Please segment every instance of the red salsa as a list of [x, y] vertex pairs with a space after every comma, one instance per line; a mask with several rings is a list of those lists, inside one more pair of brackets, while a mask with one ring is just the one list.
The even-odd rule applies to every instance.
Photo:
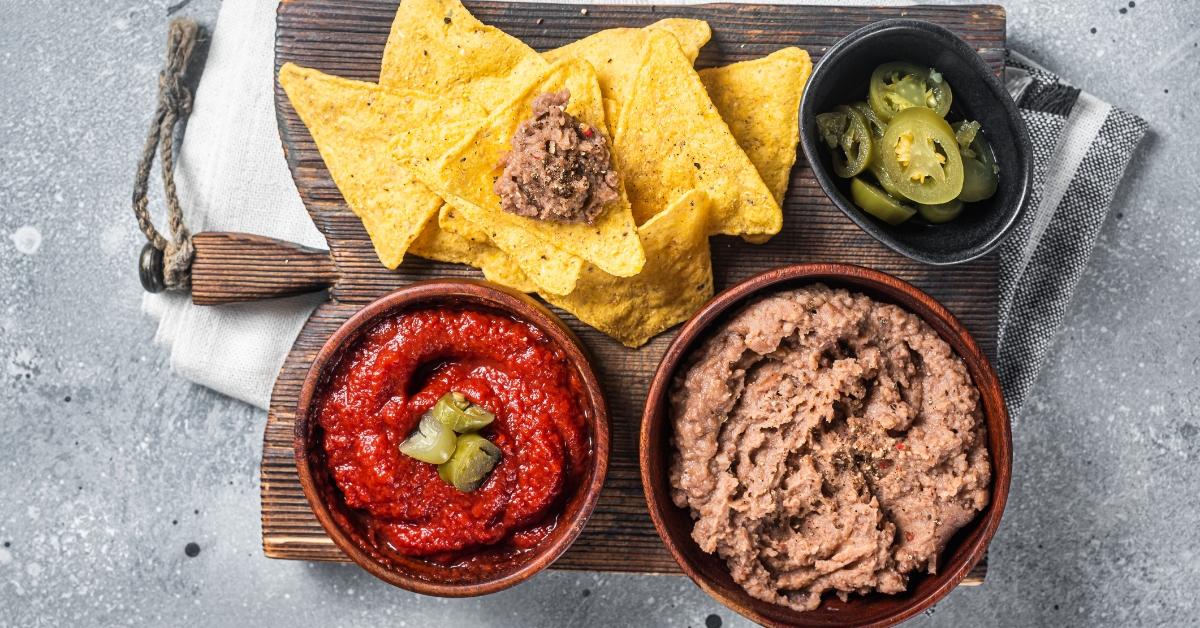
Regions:
[[[347, 505], [364, 513], [372, 542], [403, 554], [449, 559], [478, 548], [503, 542], [518, 550], [532, 546], [553, 529], [560, 498], [578, 483], [590, 453], [590, 442], [580, 403], [582, 387], [570, 364], [548, 337], [531, 325], [503, 316], [467, 309], [430, 309], [401, 312], [382, 319], [366, 331], [335, 367], [317, 404], [327, 463]], [[401, 454], [397, 446], [415, 430], [422, 415], [449, 391], [457, 391], [495, 415], [495, 420], [480, 433], [501, 449], [502, 458], [478, 490], [462, 492], [439, 477], [437, 466]]]

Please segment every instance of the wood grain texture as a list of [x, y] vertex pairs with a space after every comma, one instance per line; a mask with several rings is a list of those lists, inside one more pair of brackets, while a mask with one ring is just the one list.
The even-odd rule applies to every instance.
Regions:
[[[312, 560], [347, 560], [324, 533], [309, 508], [298, 481], [292, 449], [294, 411], [305, 374], [316, 353], [341, 322], [371, 300], [412, 281], [440, 277], [479, 277], [473, 268], [429, 262], [411, 257], [396, 271], [388, 271], [378, 261], [360, 221], [347, 209], [308, 133], [276, 85], [277, 112], [285, 152], [301, 196], [314, 221], [329, 241], [338, 277], [330, 292], [331, 300], [317, 308], [301, 332], [277, 379], [265, 430], [261, 485], [264, 552], [270, 557]], [[907, 15], [940, 23], [966, 39], [998, 73], [1002, 71], [1005, 43], [1005, 13], [999, 6], [920, 7], [829, 7], [756, 5], [630, 6], [561, 5], [467, 1], [468, 8], [483, 22], [495, 25], [544, 51], [608, 27], [645, 25], [669, 16], [706, 19], [713, 28], [713, 39], [702, 51], [696, 65], [707, 67], [758, 57], [790, 44], [807, 49], [816, 61], [837, 39], [874, 20]], [[887, 250], [853, 224], [824, 196], [801, 154], [785, 204], [785, 229], [766, 245], [752, 245], [724, 236], [711, 240], [717, 290], [760, 272], [787, 263], [824, 261], [854, 263], [895, 274], [934, 296], [957, 316], [989, 355], [994, 356], [997, 319], [997, 262], [994, 255], [949, 270], [925, 266]], [[674, 331], [663, 335], [633, 351], [560, 312], [592, 355], [598, 378], [605, 385], [612, 425], [612, 450], [607, 483], [586, 530], [554, 568], [670, 574], [681, 573], [650, 522], [640, 484], [637, 451], [639, 419], [650, 379]], [[290, 0], [279, 7], [275, 67], [289, 61], [348, 78], [374, 81], [396, 4], [395, 0]], [[966, 583], [978, 583], [983, 575], [979, 568]]]
[[195, 255], [192, 266], [192, 301], [198, 305], [214, 305], [286, 296], [312, 292], [332, 286], [338, 278], [337, 270], [329, 253], [295, 244], [253, 234], [223, 232], [204, 232], [192, 236]]

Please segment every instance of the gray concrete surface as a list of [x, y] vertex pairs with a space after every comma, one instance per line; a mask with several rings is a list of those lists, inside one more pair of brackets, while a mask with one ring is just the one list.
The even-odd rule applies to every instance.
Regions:
[[[447, 625], [736, 625], [742, 622], [683, 578], [548, 573], [512, 590], [482, 599], [451, 601], [419, 597], [383, 585], [355, 567], [267, 560], [260, 551], [257, 470], [263, 414], [172, 376], [163, 351], [152, 345], [153, 325], [139, 314], [140, 289], [133, 268], [141, 242], [128, 208], [131, 174], [149, 113], [170, 1], [0, 2], [0, 379], [0, 625], [396, 626]], [[1025, 416], [1015, 421], [1015, 478], [1007, 516], [994, 544], [989, 579], [984, 587], [958, 590], [914, 625], [1182, 625], [1198, 623], [1200, 447], [1200, 158], [1199, 3], [1182, 0], [1117, 1], [1008, 1], [1011, 44], [1097, 95], [1147, 118], [1153, 130], [1129, 175]], [[219, 0], [193, 0], [181, 11], [211, 22]]]

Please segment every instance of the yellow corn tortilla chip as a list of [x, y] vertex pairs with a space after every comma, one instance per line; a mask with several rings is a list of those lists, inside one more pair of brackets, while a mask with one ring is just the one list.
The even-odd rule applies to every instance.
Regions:
[[467, 264], [481, 269], [486, 279], [522, 292], [534, 292], [538, 288], [525, 275], [514, 261], [490, 243], [473, 241], [440, 228], [436, 220], [431, 220], [413, 243], [409, 249], [412, 254], [428, 259], [451, 263]]
[[308, 128], [333, 179], [348, 205], [361, 220], [371, 239], [380, 260], [386, 267], [395, 269], [401, 262], [405, 251], [435, 214], [442, 203], [441, 199], [413, 176], [412, 171], [392, 158], [388, 145], [392, 137], [401, 132], [424, 125], [440, 125], [454, 120], [480, 118], [485, 114], [480, 108], [463, 101], [447, 101], [409, 90], [385, 90], [374, 84], [345, 79], [287, 63], [280, 69], [279, 81], [301, 119]]
[[453, 205], [448, 202], [439, 215], [438, 222], [443, 231], [450, 232], [476, 243], [490, 243], [509, 257], [528, 279], [542, 291], [553, 294], [568, 294], [574, 289], [583, 267], [583, 260], [560, 250], [546, 243], [531, 239], [516, 231], [504, 229], [492, 229], [470, 221]]
[[452, 98], [466, 98], [490, 111], [496, 105], [505, 102], [528, 82], [543, 73], [549, 65], [534, 50], [518, 39], [479, 21], [457, 0], [403, 0], [396, 14], [382, 58], [380, 84], [385, 87], [413, 89]]
[[610, 135], [615, 135], [616, 126], [619, 118], [619, 105], [615, 100], [606, 98], [602, 100]]
[[573, 314], [583, 322], [613, 337], [630, 348], [640, 346], [659, 333], [686, 319], [713, 295], [713, 281], [707, 230], [710, 205], [705, 193], [692, 190], [639, 228], [639, 235], [647, 255], [647, 263], [639, 275], [628, 278], [615, 277], [591, 265], [586, 265], [574, 291], [567, 296], [541, 295], [549, 302]]
[[440, 209], [438, 217], [439, 225], [444, 229], [475, 242], [491, 243], [490, 237], [485, 229], [461, 217], [459, 213], [455, 211], [452, 205], [446, 204]]
[[697, 189], [706, 192], [712, 205], [710, 232], [734, 235], [778, 233], [782, 225], [782, 211], [745, 152], [741, 149], [706, 92], [702, 83], [673, 36], [666, 32], [650, 29], [642, 61], [630, 98], [620, 109], [620, 119], [614, 139], [614, 161], [625, 183], [638, 224], [642, 224], [690, 190]]
[[782, 205], [796, 156], [799, 137], [798, 114], [804, 87], [812, 70], [812, 64], [808, 53], [800, 48], [788, 47], [762, 58], [699, 71], [699, 76], [722, 118], [728, 125], [739, 146], [743, 149], [770, 190], [776, 202]]
[[[572, 116], [602, 132], [606, 131], [602, 102], [594, 72], [586, 61], [570, 59], [554, 65], [537, 81], [531, 84], [516, 98], [493, 113], [477, 131], [448, 153], [439, 153], [440, 146], [427, 147], [409, 137], [399, 137], [393, 146], [398, 159], [412, 165], [424, 182], [458, 210], [465, 219], [486, 230], [494, 244], [521, 263], [524, 271], [540, 286], [546, 286], [522, 259], [531, 257], [538, 259], [549, 257], [544, 249], [549, 247], [591, 263], [614, 275], [629, 276], [636, 274], [645, 262], [628, 199], [622, 188], [618, 199], [607, 206], [594, 224], [548, 222], [520, 216], [503, 211], [493, 187], [501, 157], [510, 150], [511, 137], [520, 123], [531, 116], [533, 100], [540, 94], [566, 89], [572, 94], [566, 109]], [[566, 269], [571, 266], [560, 261], [553, 265]]]
[[[595, 68], [607, 112], [616, 113], [627, 99], [639, 69], [648, 31], [654, 29], [671, 33], [677, 40], [689, 62], [694, 62], [699, 50], [711, 37], [711, 30], [707, 22], [700, 20], [677, 18], [667, 18], [654, 23], [644, 28], [616, 28], [604, 30], [556, 49], [545, 52], [542, 56], [551, 63], [570, 58], [585, 59]], [[610, 128], [615, 130], [618, 119], [614, 116], [609, 118]]]
[[646, 28], [664, 30], [674, 35], [685, 55], [693, 64], [698, 56], [700, 50], [711, 38], [711, 29], [707, 21], [684, 18], [666, 18], [650, 25]]
[[[450, 201], [441, 207], [437, 222], [441, 230], [478, 244], [486, 244], [496, 247], [523, 271], [524, 276], [544, 291], [557, 294], [567, 294], [573, 289], [582, 267], [582, 260], [548, 243], [532, 238], [519, 236], [506, 229], [491, 233], [481, 225], [469, 220], [461, 213], [453, 210], [453, 203], [462, 204], [461, 200], [447, 194]], [[393, 140], [392, 147], [397, 159], [406, 162], [420, 180], [432, 183], [438, 181], [437, 156], [450, 147], [456, 146], [480, 129], [480, 121], [417, 128], [403, 133]]]

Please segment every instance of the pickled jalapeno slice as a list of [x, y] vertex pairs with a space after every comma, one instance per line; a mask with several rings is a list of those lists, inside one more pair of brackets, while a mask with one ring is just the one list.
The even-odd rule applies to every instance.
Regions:
[[479, 488], [500, 460], [502, 452], [494, 443], [477, 434], [463, 434], [457, 438], [457, 445], [452, 456], [438, 467], [439, 476], [446, 482], [463, 492], [471, 492]]
[[939, 117], [944, 117], [949, 111], [952, 100], [951, 88], [938, 71], [905, 62], [892, 62], [879, 65], [871, 75], [868, 91], [868, 100], [871, 107], [882, 121], [890, 121], [895, 115], [904, 110], [915, 107], [926, 107], [936, 112]]
[[399, 451], [403, 454], [420, 461], [432, 464], [441, 464], [450, 459], [455, 450], [457, 438], [453, 430], [426, 412], [422, 417], [417, 430], [399, 445]]
[[482, 407], [469, 401], [463, 393], [456, 391], [451, 391], [442, 396], [430, 411], [433, 416], [455, 432], [460, 433], [474, 432], [482, 429], [493, 422], [494, 415]]
[[929, 205], [925, 204], [918, 204], [917, 209], [922, 218], [933, 224], [939, 224], [951, 221], [959, 216], [963, 209], [963, 201], [955, 199], [946, 203]]
[[864, 181], [857, 177], [852, 179], [850, 188], [852, 199], [856, 205], [869, 214], [893, 226], [901, 224], [913, 216], [917, 212], [913, 208], [906, 206], [879, 188]]
[[930, 204], [944, 203], [956, 198], [963, 188], [963, 163], [955, 135], [949, 124], [933, 110], [925, 107], [912, 107], [896, 114], [889, 123], [880, 147], [882, 164], [894, 184], [903, 196], [917, 203]]
[[865, 101], [859, 101], [851, 103], [850, 107], [861, 114], [867, 122], [873, 137], [877, 139], [882, 137], [886, 129], [887, 123], [881, 120], [870, 106]]
[[816, 115], [816, 123], [818, 134], [827, 147], [832, 150], [837, 148], [840, 144], [841, 138], [845, 132], [848, 121], [846, 115], [838, 112], [828, 112]]
[[979, 123], [972, 121], [964, 121], [952, 124], [962, 150], [964, 177], [963, 188], [957, 198], [963, 202], [974, 202], [985, 200], [994, 195], [998, 187], [998, 179], [999, 171], [991, 148], [981, 131]]
[[873, 137], [867, 121], [859, 111], [847, 106], [843, 105], [836, 108], [835, 113], [846, 116], [847, 124], [839, 142], [840, 154], [837, 148], [833, 150], [833, 165], [835, 174], [844, 178], [849, 178], [857, 175], [867, 168], [873, 157], [875, 141]]

